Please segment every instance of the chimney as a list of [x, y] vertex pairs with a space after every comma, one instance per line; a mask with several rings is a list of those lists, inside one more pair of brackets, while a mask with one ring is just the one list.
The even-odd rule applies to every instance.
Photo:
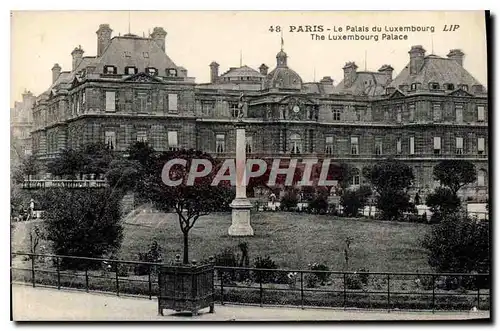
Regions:
[[153, 32], [150, 36], [159, 47], [164, 51], [165, 51], [165, 40], [167, 33], [162, 27], [154, 27]]
[[180, 76], [182, 77], [186, 77], [188, 76], [188, 72], [186, 68], [182, 67], [178, 67], [178, 69], [181, 74]]
[[410, 75], [414, 75], [419, 73], [422, 67], [424, 62], [425, 50], [421, 45], [415, 45], [417, 46], [412, 46], [409, 52], [410, 56]]
[[218, 81], [219, 76], [218, 72], [219, 64], [214, 61], [210, 64], [210, 82], [212, 83], [216, 83], [217, 79]]
[[59, 64], [55, 63], [52, 69], [52, 83], [56, 83], [55, 82], [59, 76], [61, 72], [61, 68]]
[[82, 59], [84, 52], [80, 45], [74, 49], [71, 53], [73, 59], [72, 62], [72, 71], [75, 71]]
[[454, 60], [461, 66], [463, 66], [464, 53], [459, 49], [451, 49], [447, 56], [450, 59]]
[[109, 44], [111, 41], [111, 34], [113, 30], [110, 28], [109, 24], [101, 24], [100, 23], [99, 28], [96, 32], [97, 36], [97, 57], [101, 56], [105, 49]]
[[333, 79], [329, 76], [324, 76], [320, 81], [320, 82], [322, 85], [326, 85], [328, 86], [333, 85]]
[[392, 81], [392, 77], [394, 69], [390, 65], [384, 64], [378, 71], [386, 76], [386, 84], [388, 84]]
[[260, 65], [259, 70], [262, 75], [267, 76], [268, 72], [268, 68], [269, 70], [268, 65], [267, 67], [264, 63]]
[[357, 73], [356, 71], [358, 67], [357, 66], [354, 62], [347, 62], [345, 66], [343, 67], [344, 75], [344, 87], [347, 88], [351, 87], [354, 82], [356, 79]]

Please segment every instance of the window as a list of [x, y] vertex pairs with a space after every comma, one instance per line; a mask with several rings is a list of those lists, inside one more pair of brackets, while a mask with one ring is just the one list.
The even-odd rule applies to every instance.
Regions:
[[112, 150], [116, 149], [116, 133], [113, 131], [105, 131], [105, 144], [107, 148]]
[[463, 137], [456, 137], [456, 154], [458, 155], [462, 155], [463, 153]]
[[355, 186], [360, 185], [360, 173], [359, 169], [355, 168], [353, 169], [352, 184], [353, 185]]
[[116, 67], [114, 66], [107, 65], [109, 66], [104, 66], [104, 73], [107, 74], [116, 74], [117, 72]]
[[131, 57], [131, 52], [129, 51], [125, 51], [124, 54], [125, 57]]
[[468, 91], [468, 85], [464, 84], [459, 87], [464, 91]]
[[246, 153], [252, 153], [253, 147], [253, 137], [251, 136], [247, 136], [245, 137], [246, 149]]
[[149, 53], [147, 52], [143, 52], [143, 57], [145, 58], [149, 58]]
[[484, 169], [480, 169], [478, 172], [477, 179], [477, 185], [480, 186], [485, 186], [486, 182], [486, 171]]
[[136, 74], [138, 70], [137, 69], [136, 67], [132, 67], [130, 66], [125, 68], [125, 73], [128, 75], [132, 75]]
[[177, 70], [173, 68], [169, 69], [167, 69], [166, 72], [167, 73], [167, 77], [176, 77], [177, 75]]
[[437, 155], [441, 154], [441, 137], [434, 137], [434, 154]]
[[397, 154], [401, 154], [402, 152], [402, 143], [401, 138], [398, 137], [396, 143], [396, 150]]
[[146, 71], [149, 75], [156, 76], [158, 73], [158, 69], [152, 67], [148, 67], [147, 69], [146, 67]]
[[176, 94], [168, 94], [168, 109], [170, 112], [174, 112], [178, 111], [178, 95]]
[[212, 114], [215, 104], [213, 101], [202, 101], [201, 103], [202, 107], [202, 111], [203, 115], [205, 115], [209, 116]]
[[477, 148], [477, 152], [479, 155], [483, 155], [485, 152], [485, 138], [481, 137], [478, 138]]
[[360, 121], [361, 119], [361, 109], [357, 107], [355, 107], [354, 111], [354, 115], [355, 121]]
[[332, 111], [333, 117], [333, 121], [340, 121], [341, 119], [341, 115], [342, 109], [340, 108], [334, 108]]
[[327, 136], [325, 140], [325, 153], [332, 156], [334, 147], [333, 144], [334, 140], [333, 136]]
[[479, 122], [481, 122], [485, 120], [485, 107], [481, 105], [479, 106], [477, 106], [477, 117]]
[[109, 112], [114, 112], [116, 109], [116, 93], [113, 91], [106, 91], [106, 111]]
[[450, 83], [446, 84], [444, 84], [444, 85], [447, 91], [448, 90], [454, 90], [454, 84]]
[[86, 94], [84, 89], [82, 92], [82, 106], [85, 106], [86, 100]]
[[137, 97], [138, 99], [138, 105], [139, 107], [138, 112], [141, 113], [146, 113], [147, 111], [147, 94], [145, 93], [138, 93]]
[[414, 137], [410, 137], [409, 146], [409, 153], [410, 155], [414, 155], [415, 153], [415, 141]]
[[178, 136], [177, 131], [168, 131], [167, 136], [168, 140], [168, 144], [169, 150], [177, 150], [179, 149], [178, 140]]
[[382, 138], [375, 138], [375, 154], [378, 155], [382, 155]]
[[396, 109], [396, 117], [397, 123], [401, 123], [402, 121], [402, 115], [401, 108], [399, 105]]
[[145, 130], [141, 130], [137, 131], [137, 141], [140, 142], [147, 142], [148, 140], [147, 131]]
[[233, 102], [229, 104], [230, 111], [231, 115], [231, 117], [236, 118], [238, 117], [239, 111], [238, 104], [237, 102]]
[[441, 104], [437, 103], [436, 103], [434, 104], [433, 105], [433, 120], [436, 122], [440, 121], [442, 117], [442, 113]]
[[411, 90], [413, 91], [417, 89], [417, 84], [416, 83], [412, 83], [411, 86]]
[[357, 137], [351, 137], [351, 154], [354, 155], [359, 155], [359, 138]]
[[432, 90], [439, 90], [439, 84], [437, 83], [429, 83], [429, 89]]
[[409, 111], [409, 121], [412, 122], [415, 120], [415, 105], [413, 102], [411, 105], [410, 103], [408, 107]]
[[462, 123], [463, 121], [463, 105], [461, 104], [456, 104], [455, 107], [456, 122], [458, 123]]
[[290, 138], [291, 146], [291, 153], [294, 154], [300, 154], [302, 150], [302, 144], [300, 135], [296, 134], [292, 134]]
[[217, 134], [216, 137], [216, 151], [217, 153], [221, 153], [225, 152], [225, 135], [223, 134]]

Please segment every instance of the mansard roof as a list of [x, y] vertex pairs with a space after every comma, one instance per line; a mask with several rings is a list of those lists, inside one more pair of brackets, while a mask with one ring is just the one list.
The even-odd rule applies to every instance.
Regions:
[[333, 89], [333, 93], [345, 93], [355, 95], [374, 96], [383, 95], [385, 92], [385, 87], [389, 84], [388, 80], [389, 76], [382, 72], [361, 71], [356, 73], [356, 78], [352, 85], [348, 87], [345, 87], [344, 79]]

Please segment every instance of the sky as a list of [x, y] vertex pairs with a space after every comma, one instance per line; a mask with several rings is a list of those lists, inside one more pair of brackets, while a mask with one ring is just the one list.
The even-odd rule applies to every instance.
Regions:
[[[428, 52], [445, 57], [451, 49], [459, 48], [465, 53], [464, 66], [482, 84], [487, 85], [487, 58], [484, 13], [479, 11], [459, 12], [428, 11], [424, 12], [386, 12], [281, 11], [189, 11], [13, 11], [11, 15], [11, 107], [26, 89], [38, 95], [47, 89], [51, 82], [51, 69], [54, 63], [60, 63], [63, 71], [70, 70], [72, 59], [70, 53], [78, 44], [85, 50], [84, 56], [95, 56], [97, 46], [96, 32], [100, 24], [107, 23], [113, 30], [112, 36], [129, 33], [146, 36], [158, 25], [167, 31], [166, 52], [177, 65], [187, 68], [189, 77], [195, 77], [197, 83], [209, 82], [209, 65], [213, 60], [220, 64], [219, 73], [223, 72], [242, 63], [256, 69], [264, 62], [271, 69], [276, 66], [276, 53], [280, 50], [282, 34], [289, 67], [297, 71], [304, 81], [318, 81], [324, 76], [332, 76], [336, 85], [343, 77], [342, 67], [349, 61], [355, 61], [359, 70], [377, 70], [384, 64], [390, 64], [395, 70], [395, 77], [409, 62], [408, 52], [412, 45], [422, 45]], [[380, 40], [387, 27], [425, 27], [434, 26], [434, 32], [397, 32], [408, 36], [408, 40]], [[373, 35], [372, 28], [379, 27], [383, 32], [377, 33], [379, 40], [328, 40], [328, 36], [347, 35], [355, 28], [367, 27], [371, 32], [359, 32], [359, 36]], [[296, 31], [302, 26], [304, 31], [306, 26], [323, 26], [324, 40], [312, 40], [311, 32], [290, 32], [290, 27], [294, 26]], [[270, 31], [270, 26], [274, 29], [280, 25], [282, 32]], [[458, 25], [453, 31], [444, 31]], [[345, 33], [348, 25], [351, 31]]]

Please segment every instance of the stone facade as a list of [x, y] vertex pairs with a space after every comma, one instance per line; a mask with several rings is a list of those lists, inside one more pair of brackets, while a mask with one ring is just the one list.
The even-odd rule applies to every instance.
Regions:
[[[488, 92], [463, 67], [463, 58], [428, 56], [418, 57], [418, 63], [406, 68], [393, 80], [391, 65], [385, 65], [377, 72], [358, 72], [355, 63], [348, 63], [344, 68], [346, 79], [335, 86], [328, 76], [317, 83], [306, 83], [288, 66], [286, 53], [282, 50], [277, 55], [276, 69], [267, 75], [267, 65], [259, 72], [248, 67], [232, 68], [222, 76], [218, 75], [218, 63], [210, 64], [211, 84], [196, 84], [187, 74], [187, 70], [174, 64], [165, 53], [165, 36], [159, 43], [153, 38], [141, 38], [131, 34], [106, 40], [110, 45], [97, 57], [82, 57], [82, 49], [72, 71], [60, 72], [49, 89], [38, 97], [34, 110], [33, 152], [42, 160], [48, 160], [65, 148], [78, 148], [90, 142], [104, 141], [118, 152], [123, 152], [133, 141], [146, 140], [156, 149], [162, 151], [174, 148], [194, 148], [209, 152], [219, 157], [235, 157], [235, 125], [239, 106], [243, 104], [243, 117], [247, 124], [248, 156], [316, 158], [328, 158], [352, 164], [360, 170], [382, 158], [393, 157], [403, 160], [413, 167], [416, 178], [415, 189], [426, 190], [433, 188], [432, 167], [444, 159], [465, 159], [474, 162], [480, 178], [463, 194], [482, 199], [487, 195], [488, 179]], [[150, 62], [146, 68], [143, 60], [147, 52], [137, 49], [130, 55], [128, 44], [140, 43], [148, 45]], [[427, 82], [420, 74], [445, 80]], [[428, 75], [432, 71], [446, 71], [446, 75]], [[363, 177], [352, 184], [363, 184]], [[414, 61], [414, 52], [410, 51], [410, 61]], [[419, 45], [419, 54], [426, 51]], [[98, 44], [103, 42], [99, 32]]]

